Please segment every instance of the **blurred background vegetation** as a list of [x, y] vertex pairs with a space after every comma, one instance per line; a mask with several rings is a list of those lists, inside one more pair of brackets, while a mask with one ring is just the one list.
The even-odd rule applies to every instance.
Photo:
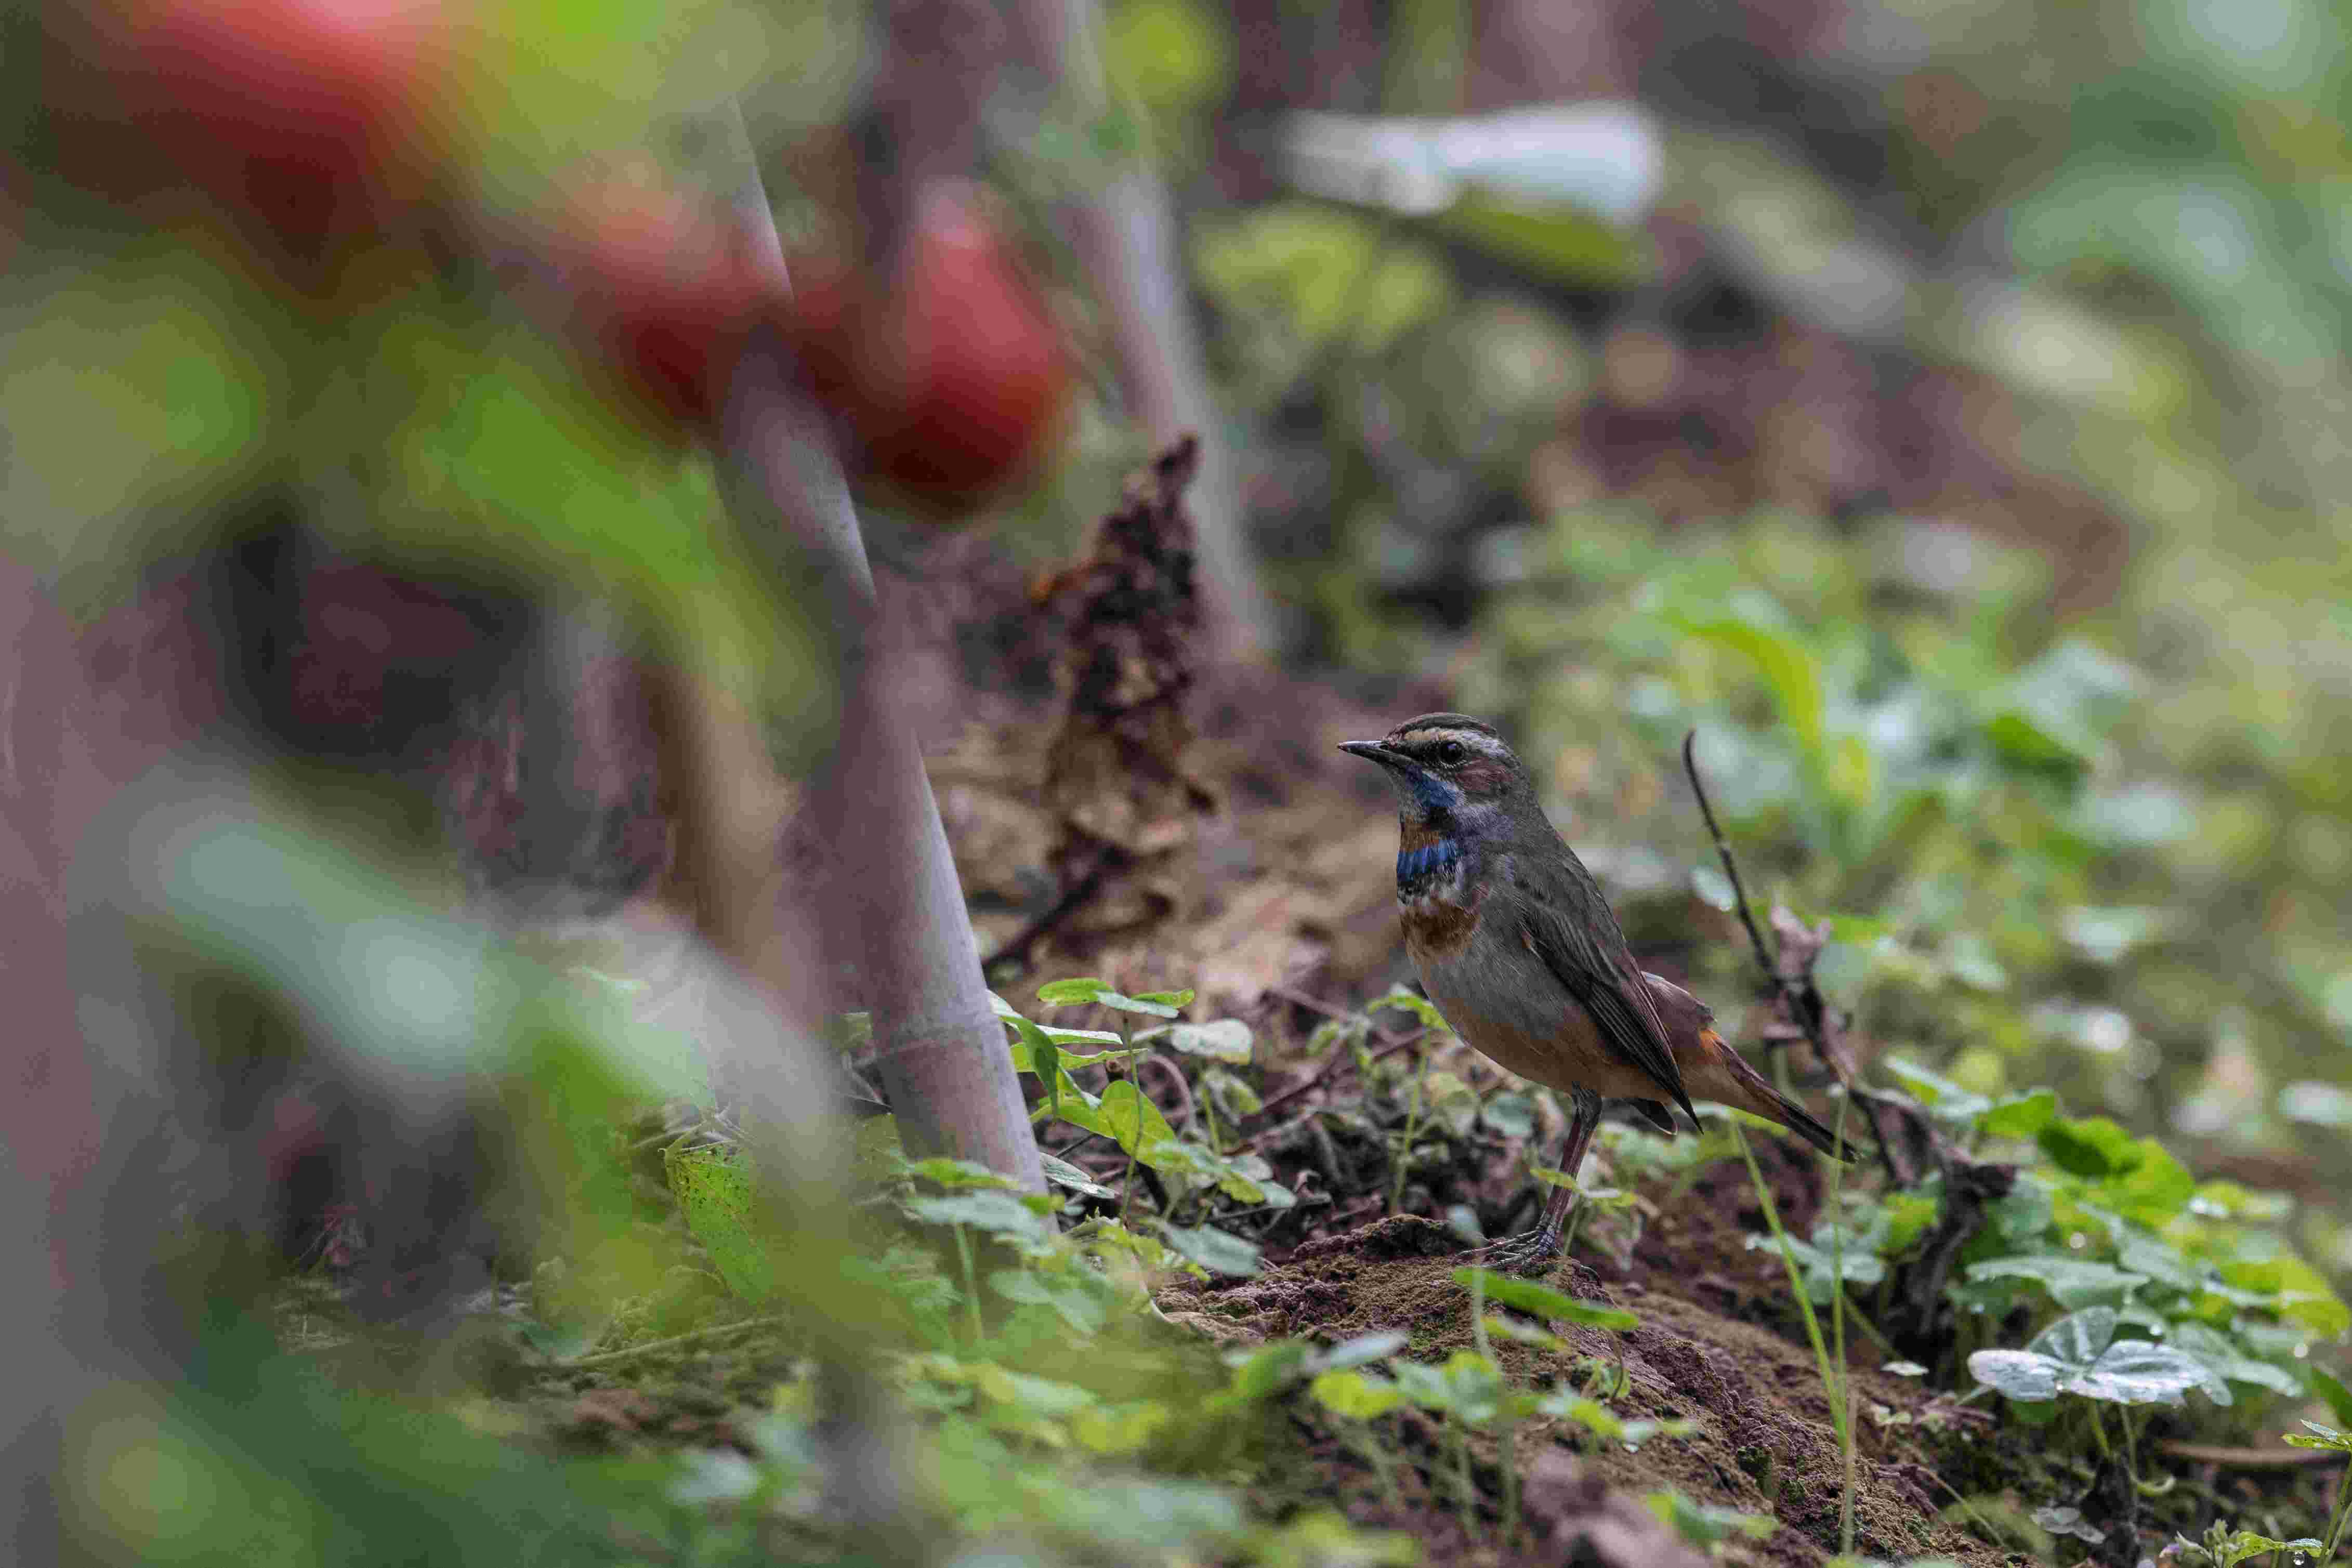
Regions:
[[[1511, 728], [1548, 783], [1549, 808], [1619, 900], [1638, 949], [1676, 956], [1729, 1015], [1748, 962], [1675, 758], [1687, 728], [1758, 892], [1834, 928], [1821, 979], [1867, 1039], [1987, 1094], [2042, 1084], [2169, 1143], [2194, 1169], [2295, 1196], [2283, 1232], [2344, 1290], [2352, 1265], [2352, 520], [2350, 23], [2324, 0], [1766, 0], [1738, 7], [1612, 0], [1106, 0], [1102, 106], [1012, 90], [989, 103], [983, 169], [1047, 280], [1086, 377], [1056, 466], [990, 514], [991, 549], [1025, 565], [1066, 559], [1148, 443], [1118, 402], [1104, 309], [1055, 225], [1054, 204], [1139, 163], [1166, 182], [1253, 549], [1276, 607], [1275, 656], [1302, 685], [1365, 696], [1431, 681]], [[482, 267], [396, 265], [293, 292], [213, 225], [112, 197], [75, 162], [81, 120], [38, 108], [74, 51], [32, 5], [0, 30], [0, 96], [14, 104], [0, 207], [0, 548], [90, 637], [200, 549], [282, 512], [351, 550], [483, 592], [617, 603], [640, 641], [760, 711], [792, 758], [831, 711], [805, 617], [722, 527], [713, 464], [624, 415]], [[479, 75], [447, 101], [477, 201], [528, 205], [579, 156], [650, 149], [684, 184], [732, 189], [711, 111], [740, 100], [789, 241], [820, 230], [879, 29], [866, 6], [606, 4], [486, 10]], [[921, 563], [926, 524], [876, 506], [877, 555]], [[1544, 105], [1579, 111], [1509, 126], [1493, 116]]]
[[[1506, 715], [1550, 775], [1554, 812], [1634, 908], [1637, 944], [1686, 941], [1684, 894], [1721, 898], [1674, 755], [1686, 727], [1764, 886], [1836, 925], [1829, 988], [1857, 1005], [1864, 1031], [1985, 1091], [2039, 1082], [2189, 1146], [2194, 1163], [2299, 1189], [2315, 1257], [2352, 1270], [2341, 1213], [2352, 1121], [2352, 806], [2339, 762], [2352, 736], [2352, 553], [2347, 547], [2345, 323], [2352, 292], [2352, 148], [2336, 112], [2349, 68], [2342, 14], [2325, 5], [1763, 4], [1737, 8], [1463, 5], [1202, 6], [1140, 0], [1113, 9], [1112, 68], [1146, 110], [1188, 212], [1189, 251], [1248, 455], [1253, 528], [1312, 657], [1353, 671], [1444, 673], [1469, 711]], [[1654, 204], [1623, 226], [1506, 168], [1429, 213], [1339, 203], [1299, 188], [1295, 110], [1430, 117], [1606, 97], [1643, 105], [1662, 153]], [[1692, 956], [1727, 995], [1746, 962], [1727, 922]]]

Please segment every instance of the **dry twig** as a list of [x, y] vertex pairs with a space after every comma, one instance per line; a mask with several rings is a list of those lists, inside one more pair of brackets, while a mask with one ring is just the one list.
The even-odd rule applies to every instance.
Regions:
[[[1784, 1018], [1837, 1076], [1845, 1092], [1870, 1121], [1889, 1176], [1900, 1186], [1913, 1186], [1927, 1173], [1912, 1153], [1914, 1139], [1902, 1136], [1901, 1111], [1862, 1088], [1857, 1082], [1852, 1056], [1843, 1040], [1842, 1022], [1822, 996], [1811, 971], [1828, 938], [1827, 923], [1809, 928], [1784, 906], [1775, 905], [1771, 916], [1778, 951], [1769, 948], [1753, 915], [1735, 857], [1715, 815], [1695, 758], [1696, 730], [1687, 733], [1682, 747], [1684, 764], [1701, 812], [1733, 892], [1737, 914], [1749, 937], [1757, 964]], [[1769, 1047], [1776, 1031], [1764, 1030]], [[1931, 1157], [1938, 1153], [1929, 1134]]]

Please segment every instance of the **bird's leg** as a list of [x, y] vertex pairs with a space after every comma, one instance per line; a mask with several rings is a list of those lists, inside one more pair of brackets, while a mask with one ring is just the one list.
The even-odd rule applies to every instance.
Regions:
[[[1535, 1228], [1466, 1254], [1478, 1265], [1513, 1273], [1532, 1272], [1548, 1265], [1560, 1254], [1564, 1223], [1580, 1196], [1574, 1186], [1552, 1186]], [[1558, 1168], [1573, 1182], [1600, 1119], [1601, 1102], [1598, 1095], [1580, 1088], [1573, 1090], [1570, 1118]]]

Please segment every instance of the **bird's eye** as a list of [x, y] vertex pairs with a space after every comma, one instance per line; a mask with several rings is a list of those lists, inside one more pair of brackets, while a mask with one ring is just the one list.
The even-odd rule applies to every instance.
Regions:
[[1436, 754], [1440, 761], [1449, 766], [1456, 765], [1463, 761], [1466, 755], [1466, 748], [1463, 743], [1454, 739], [1448, 739], [1440, 743], [1436, 748]]

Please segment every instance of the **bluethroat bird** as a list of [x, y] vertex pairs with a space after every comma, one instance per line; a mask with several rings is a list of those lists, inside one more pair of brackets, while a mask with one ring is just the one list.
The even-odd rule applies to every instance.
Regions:
[[[1402, 842], [1395, 868], [1405, 942], [1429, 998], [1459, 1037], [1512, 1072], [1569, 1095], [1573, 1107], [1559, 1168], [1574, 1177], [1608, 1099], [1632, 1101], [1651, 1123], [1672, 1134], [1671, 1105], [1695, 1117], [1693, 1094], [1750, 1112], [1793, 1131], [1824, 1152], [1846, 1158], [1832, 1133], [1756, 1072], [1713, 1030], [1711, 1011], [1687, 991], [1640, 968], [1598, 883], [1545, 817], [1529, 771], [1491, 727], [1460, 714], [1436, 713], [1405, 721], [1380, 741], [1346, 742], [1341, 747], [1384, 768], [1399, 798]], [[1535, 1229], [1484, 1251], [1504, 1268], [1536, 1269], [1557, 1256], [1576, 1189], [1555, 1186]]]

